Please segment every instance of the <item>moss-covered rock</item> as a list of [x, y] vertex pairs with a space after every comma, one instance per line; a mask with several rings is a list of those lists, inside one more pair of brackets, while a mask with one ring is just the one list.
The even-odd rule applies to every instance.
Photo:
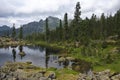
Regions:
[[25, 56], [26, 54], [26, 53], [22, 51], [22, 52], [19, 53], [20, 56]]
[[58, 62], [64, 62], [66, 59], [64, 57], [60, 57], [58, 60]]
[[74, 61], [75, 59], [76, 58], [70, 57], [66, 57], [67, 60]]

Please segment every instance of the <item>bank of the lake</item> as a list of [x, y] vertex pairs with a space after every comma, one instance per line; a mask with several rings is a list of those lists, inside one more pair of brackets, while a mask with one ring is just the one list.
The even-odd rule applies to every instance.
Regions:
[[[119, 56], [120, 50], [120, 46], [115, 43], [112, 43], [112, 45], [110, 41], [110, 44], [106, 43], [105, 44], [99, 43], [91, 43], [91, 45], [87, 46], [77, 45], [76, 43], [70, 42], [64, 42], [48, 43], [47, 41], [47, 43], [43, 41], [42, 42], [40, 41], [36, 41], [32, 42], [28, 41], [15, 41], [8, 38], [3, 38], [5, 39], [1, 39], [1, 43], [3, 44], [4, 42], [4, 46], [9, 43], [10, 44], [6, 46], [12, 45], [10, 46], [25, 45], [34, 45], [46, 47], [49, 50], [55, 50], [55, 53], [60, 53], [62, 58], [60, 58], [64, 60], [64, 58], [69, 57], [79, 60], [82, 60], [92, 64], [92, 68], [90, 68], [94, 71], [103, 71], [107, 69], [110, 69], [112, 73], [113, 72], [120, 72], [120, 69], [118, 68], [120, 65], [120, 59], [119, 61], [120, 54]], [[71, 74], [71, 71], [72, 70], [68, 69], [67, 70], [68, 73], [70, 71]], [[91, 56], [91, 53], [95, 53], [93, 54]], [[63, 69], [63, 71], [65, 70], [66, 72], [66, 69]], [[85, 52], [82, 51], [85, 49]], [[73, 69], [72, 71], [74, 72]], [[58, 71], [57, 69], [56, 71]], [[2, 46], [3, 48], [3, 45]], [[85, 54], [87, 55], [84, 55]]]
[[[103, 41], [105, 42], [99, 41], [91, 41], [93, 42], [89, 44], [91, 45], [85, 46], [81, 46], [81, 45], [76, 47], [77, 44], [72, 42], [59, 42], [51, 43], [47, 43], [43, 41], [40, 41], [30, 42], [36, 45], [48, 46], [46, 47], [56, 49], [62, 49], [63, 51], [62, 50], [60, 54], [62, 54], [64, 56], [69, 56], [73, 57], [77, 59], [84, 60], [88, 62], [92, 63], [93, 71], [102, 71], [108, 69], [112, 70], [110, 71], [120, 72], [120, 68], [118, 68], [120, 65], [120, 53], [119, 55], [120, 51], [119, 40], [118, 41], [110, 40], [108, 41]], [[86, 49], [85, 50], [85, 51], [82, 50]]]
[[27, 42], [24, 40], [18, 40], [20, 39], [16, 40], [8, 37], [0, 37], [0, 47], [14, 46], [13, 47], [15, 46], [22, 45], [27, 45]]
[[47, 69], [39, 67], [32, 65], [32, 63], [30, 62], [23, 62], [25, 63], [17, 62], [6, 62], [6, 64], [0, 68], [0, 80], [7, 80], [5, 79], [9, 80], [7, 79], [12, 80], [84, 80], [82, 79], [87, 80], [94, 80], [92, 79], [97, 80], [119, 80], [120, 78], [120, 73], [112, 72], [108, 69], [101, 72], [92, 72], [92, 71], [87, 74], [84, 74], [76, 72], [75, 71], [66, 69], [67, 68], [61, 69], [49, 68]]

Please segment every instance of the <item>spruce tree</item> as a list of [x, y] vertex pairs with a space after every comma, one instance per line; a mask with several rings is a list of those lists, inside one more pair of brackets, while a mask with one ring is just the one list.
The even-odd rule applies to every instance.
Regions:
[[12, 34], [12, 38], [15, 39], [16, 35], [15, 23], [14, 25], [13, 23]]
[[68, 17], [67, 13], [65, 13], [64, 18], [64, 39], [67, 40], [68, 40]]
[[47, 17], [45, 22], [46, 24], [45, 36], [47, 43], [49, 40], [49, 33], [50, 33], [48, 25], [48, 19]]
[[59, 36], [60, 40], [63, 40], [63, 31], [62, 24], [62, 20], [60, 18], [59, 27]]
[[80, 19], [81, 11], [80, 12], [81, 7], [80, 6], [80, 2], [77, 2], [74, 14], [74, 20], [76, 24], [79, 23]]
[[100, 24], [101, 30], [101, 39], [105, 39], [106, 32], [105, 31], [105, 18], [104, 13], [102, 13], [100, 22], [101, 26]]
[[79, 31], [80, 27], [79, 29], [81, 18], [80, 17], [81, 13], [80, 8], [81, 10], [80, 3], [78, 1], [75, 8], [74, 17], [74, 19], [72, 23], [73, 29], [73, 36], [75, 41], [78, 41], [79, 35], [80, 29]]
[[23, 37], [23, 29], [24, 28], [20, 27], [19, 36], [20, 41]]

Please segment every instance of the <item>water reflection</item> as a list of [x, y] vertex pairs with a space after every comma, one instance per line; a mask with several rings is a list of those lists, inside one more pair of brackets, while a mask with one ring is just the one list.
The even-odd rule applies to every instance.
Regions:
[[[60, 68], [64, 68], [68, 67], [72, 69], [78, 69], [79, 67], [77, 66], [80, 66], [80, 68], [79, 70], [84, 70], [84, 71], [86, 70], [82, 69], [82, 65], [85, 68], [89, 67], [88, 64], [89, 63], [84, 63], [83, 61], [78, 63], [79, 62], [75, 62], [68, 60], [66, 60], [62, 62], [59, 62], [58, 60], [61, 56], [57, 54], [56, 53], [56, 52], [48, 50], [44, 48], [36, 46], [25, 46], [19, 45], [21, 46], [13, 47], [8, 47], [7, 49], [5, 48], [0, 48], [0, 66], [4, 64], [7, 61], [21, 62], [25, 62], [29, 61], [32, 62], [33, 65], [39, 66], [45, 68], [53, 67], [58, 69]], [[12, 53], [12, 58], [11, 56]]]
[[16, 51], [13, 47], [12, 52], [13, 60], [15, 63], [16, 59]]
[[22, 52], [23, 50], [23, 46], [21, 44], [19, 47], [19, 51]]
[[21, 58], [22, 61], [23, 57], [27, 54], [23, 51], [23, 46], [21, 44], [19, 47], [19, 54]]

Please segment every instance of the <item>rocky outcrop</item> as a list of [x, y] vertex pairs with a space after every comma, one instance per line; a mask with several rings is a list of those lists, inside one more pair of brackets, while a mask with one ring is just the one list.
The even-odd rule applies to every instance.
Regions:
[[79, 74], [74, 75], [71, 73], [72, 74], [67, 74], [65, 73], [64, 75], [64, 71], [62, 74], [61, 70], [58, 72], [56, 73], [59, 73], [59, 76], [57, 75], [56, 74], [54, 71], [50, 71], [43, 68], [37, 67], [31, 64], [33, 63], [29, 62], [24, 63], [16, 62], [7, 62], [4, 66], [0, 67], [0, 80], [120, 80], [120, 73], [116, 73], [112, 72], [109, 70], [107, 70], [99, 72], [94, 72], [90, 71], [86, 74], [79, 73], [81, 74], [77, 75]]
[[98, 72], [91, 72], [88, 74], [81, 74], [80, 72], [78, 80], [120, 80], [120, 73], [111, 73], [111, 71], [109, 70], [104, 70], [106, 71]]
[[54, 72], [50, 73], [45, 70], [45, 69], [34, 66], [35, 65], [28, 64], [28, 62], [26, 63], [21, 63], [17, 62], [13, 63], [11, 62], [7, 62], [5, 65], [0, 68], [0, 80], [52, 80], [56, 78], [56, 76]]

